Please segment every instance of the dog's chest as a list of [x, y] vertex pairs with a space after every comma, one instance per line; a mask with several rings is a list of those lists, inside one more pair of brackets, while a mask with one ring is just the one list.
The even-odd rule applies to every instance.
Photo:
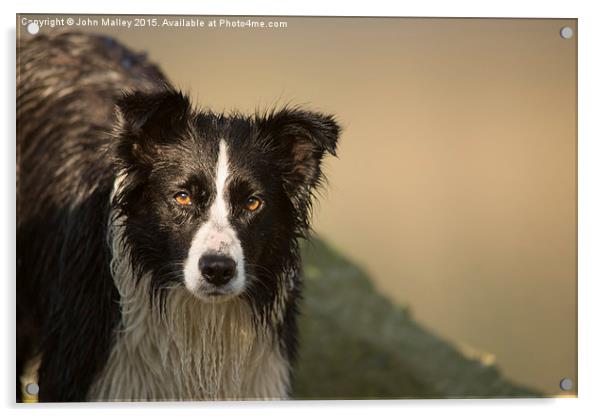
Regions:
[[272, 335], [258, 331], [254, 328], [248, 315], [250, 311], [241, 305], [224, 305], [206, 306], [200, 310], [187, 299], [175, 297], [163, 319], [138, 306], [125, 306], [123, 328], [118, 334], [106, 366], [91, 388], [88, 395], [89, 400], [144, 401], [167, 400], [242, 399], [281, 399], [286, 397], [289, 383], [289, 367]]

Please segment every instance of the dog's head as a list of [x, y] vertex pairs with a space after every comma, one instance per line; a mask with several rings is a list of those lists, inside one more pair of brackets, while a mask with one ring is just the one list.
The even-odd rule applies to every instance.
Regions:
[[125, 220], [125, 235], [136, 271], [152, 276], [151, 288], [158, 290], [182, 285], [201, 300], [222, 301], [250, 292], [274, 294], [277, 276], [285, 265], [296, 259], [296, 239], [307, 231], [312, 192], [321, 180], [321, 162], [326, 153], [335, 154], [340, 128], [331, 116], [294, 108], [248, 117], [237, 115], [227, 116], [193, 110], [187, 98], [178, 92], [167, 90], [160, 93], [129, 93], [118, 103], [116, 137], [114, 151], [118, 169], [125, 174], [115, 201]]

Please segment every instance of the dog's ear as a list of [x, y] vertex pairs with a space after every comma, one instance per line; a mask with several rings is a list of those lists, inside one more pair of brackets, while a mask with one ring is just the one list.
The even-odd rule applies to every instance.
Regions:
[[276, 160], [279, 164], [286, 190], [293, 197], [297, 195], [303, 196], [311, 192], [311, 189], [320, 183], [322, 171], [320, 166], [326, 152], [336, 156], [337, 144], [341, 129], [333, 116], [304, 110], [296, 108], [286, 108], [259, 119], [259, 134], [267, 148], [276, 154]]
[[161, 145], [166, 144], [174, 139], [182, 121], [190, 114], [190, 102], [180, 91], [166, 90], [152, 93], [138, 92], [126, 93], [116, 104], [116, 116], [117, 122], [116, 131], [118, 138], [116, 153], [119, 159], [129, 164], [137, 162], [151, 162], [159, 150]]

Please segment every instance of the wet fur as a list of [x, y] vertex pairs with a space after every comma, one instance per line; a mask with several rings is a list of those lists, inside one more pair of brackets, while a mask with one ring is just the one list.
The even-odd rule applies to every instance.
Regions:
[[[325, 153], [334, 153], [340, 129], [332, 117], [295, 108], [248, 116], [215, 114], [194, 109], [184, 95], [172, 88], [158, 68], [111, 39], [99, 36], [67, 33], [19, 41], [17, 93], [17, 382], [29, 359], [42, 355], [38, 377], [41, 401], [246, 399], [286, 398], [297, 347], [297, 307], [301, 286], [298, 239], [307, 236], [313, 191], [322, 179], [320, 164]], [[187, 170], [209, 172], [204, 166], [213, 164], [219, 138], [226, 137], [233, 152], [236, 184], [256, 184], [271, 200], [262, 218], [235, 220], [249, 263], [247, 288], [240, 297], [220, 304], [202, 302], [183, 288], [179, 260], [196, 227], [203, 221], [203, 213], [174, 215], [161, 203], [160, 191]], [[177, 159], [182, 172], [168, 171]]]

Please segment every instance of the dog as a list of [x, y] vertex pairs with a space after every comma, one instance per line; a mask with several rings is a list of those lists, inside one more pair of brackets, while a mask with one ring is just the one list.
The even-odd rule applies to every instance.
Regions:
[[220, 114], [194, 107], [187, 96], [173, 87], [158, 67], [109, 37], [79, 33], [60, 33], [19, 40], [17, 63], [17, 380], [35, 362], [40, 402], [275, 399], [289, 398], [298, 341], [297, 316], [302, 283], [299, 240], [308, 237], [312, 205], [317, 187], [323, 182], [322, 163], [327, 154], [335, 155], [341, 129], [334, 116], [291, 106], [252, 115]]

